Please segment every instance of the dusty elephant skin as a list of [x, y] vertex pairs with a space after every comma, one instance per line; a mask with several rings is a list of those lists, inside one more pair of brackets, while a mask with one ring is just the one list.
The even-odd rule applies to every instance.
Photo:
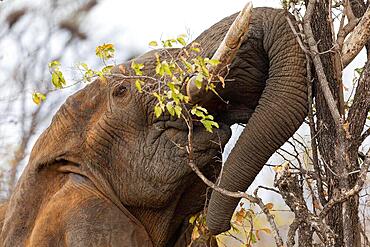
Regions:
[[[0, 240], [3, 246], [185, 246], [189, 241], [188, 216], [203, 209], [206, 187], [191, 171], [187, 164], [187, 152], [177, 146], [185, 146], [187, 142], [187, 128], [181, 120], [173, 121], [167, 116], [156, 119], [152, 111], [154, 102], [153, 98], [141, 94], [135, 89], [134, 80], [112, 80], [108, 82], [97, 80], [69, 98], [54, 117], [50, 126], [40, 137], [32, 151], [30, 161], [19, 181], [15, 191], [8, 203]], [[221, 186], [234, 191], [246, 189], [274, 151], [290, 137], [303, 121], [306, 114], [305, 64], [304, 57], [285, 19], [284, 11], [258, 7], [254, 12], [249, 33], [230, 69], [226, 89], [219, 89], [221, 96], [231, 103], [224, 105], [213, 98], [208, 104], [223, 124], [212, 134], [199, 127], [194, 128], [195, 161], [209, 177], [216, 177], [221, 166], [212, 159], [218, 155], [219, 146], [209, 140], [221, 141], [223, 146], [230, 137], [229, 124], [240, 122], [248, 124], [226, 163], [221, 182]], [[238, 201], [213, 192], [207, 216], [207, 223], [212, 233], [218, 233], [228, 229], [231, 215]], [[235, 17], [233, 15], [216, 24], [197, 38], [204, 50], [204, 55], [212, 56]], [[146, 72], [154, 71], [155, 63], [154, 53], [150, 52], [136, 59], [137, 63], [144, 63]], [[132, 73], [127, 62], [125, 73]], [[178, 49], [170, 49], [171, 53], [176, 54]]]

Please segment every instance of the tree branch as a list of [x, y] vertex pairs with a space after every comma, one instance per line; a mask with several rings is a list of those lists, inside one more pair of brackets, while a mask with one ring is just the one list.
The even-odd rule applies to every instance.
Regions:
[[[370, 109], [370, 61], [368, 61], [364, 68], [358, 83], [352, 105], [349, 110], [348, 114], [349, 132], [353, 139], [358, 140], [361, 135], [362, 130], [363, 132], [364, 125], [366, 121], [367, 115]], [[358, 146], [362, 143], [357, 143]]]
[[362, 49], [369, 40], [370, 38], [370, 6], [369, 6], [360, 21], [346, 41], [344, 42], [342, 52], [342, 59], [343, 67], [345, 68], [357, 55]]
[[341, 127], [341, 117], [338, 108], [331, 91], [323, 67], [323, 65], [319, 56], [319, 52], [317, 46], [312, 30], [311, 25], [311, 21], [313, 12], [315, 5], [315, 0], [310, 0], [308, 4], [304, 19], [304, 30], [309, 47], [312, 54], [312, 58], [321, 88], [323, 92], [324, 96], [329, 108], [330, 112], [337, 127]]
[[367, 176], [368, 169], [370, 165], [370, 148], [366, 155], [366, 157], [362, 165], [359, 176], [358, 176], [356, 184], [348, 191], [344, 193], [342, 193], [338, 196], [334, 196], [325, 206], [319, 215], [321, 219], [325, 218], [328, 213], [332, 207], [338, 203], [344, 202], [353, 196], [358, 194], [361, 190], [366, 180]]

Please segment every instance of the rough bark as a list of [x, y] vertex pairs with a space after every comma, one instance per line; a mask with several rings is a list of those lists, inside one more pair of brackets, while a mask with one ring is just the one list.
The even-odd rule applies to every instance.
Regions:
[[[348, 174], [352, 171], [359, 169], [357, 158], [357, 147], [349, 144], [348, 139], [341, 134], [343, 123], [338, 124], [338, 119], [332, 118], [332, 113], [321, 87], [317, 86], [316, 101], [318, 129], [318, 139], [319, 149], [324, 163], [326, 167], [326, 176], [328, 179], [328, 198], [329, 200], [344, 191], [347, 191], [354, 186], [357, 180], [357, 173]], [[323, 66], [322, 67], [329, 85], [331, 93], [342, 116], [343, 103], [342, 99], [341, 66], [339, 52], [335, 50], [334, 45], [332, 26], [330, 22], [330, 1], [326, 0], [321, 0], [316, 3], [315, 9], [312, 19], [311, 26], [313, 30], [314, 38], [318, 42], [317, 46], [320, 53], [312, 56], [319, 56]], [[358, 196], [355, 195], [345, 202], [336, 204], [329, 213], [326, 219], [329, 226], [334, 232], [336, 236], [335, 246], [360, 246], [360, 237], [358, 211]], [[318, 85], [319, 78], [316, 73], [315, 80], [315, 84]]]
[[[350, 0], [349, 3], [350, 1], [351, 8], [355, 17], [359, 18], [363, 16], [366, 10], [366, 8], [370, 6], [368, 1], [366, 6], [363, 0]], [[370, 57], [370, 40], [368, 40], [365, 46], [367, 50], [367, 58], [369, 61]]]

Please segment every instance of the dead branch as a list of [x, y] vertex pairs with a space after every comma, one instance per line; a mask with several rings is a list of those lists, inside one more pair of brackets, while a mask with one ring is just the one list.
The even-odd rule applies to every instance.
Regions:
[[261, 198], [257, 196], [257, 189], [254, 194], [254, 196], [257, 200], [257, 204], [261, 209], [264, 213], [272, 229], [272, 233], [274, 237], [275, 242], [278, 247], [283, 247], [284, 245], [283, 241], [279, 233], [278, 228], [278, 227], [275, 222], [274, 217], [270, 212], [270, 211], [263, 202]]
[[345, 68], [357, 55], [369, 40], [370, 38], [370, 6], [369, 6], [360, 21], [346, 41], [344, 42], [342, 52], [342, 59], [343, 67]]
[[[335, 242], [334, 233], [330, 229], [323, 221], [322, 219], [311, 213], [307, 207], [306, 203], [303, 196], [303, 191], [299, 184], [297, 175], [291, 173], [288, 166], [280, 172], [276, 175], [274, 185], [279, 188], [279, 190], [284, 200], [294, 213], [295, 218], [299, 225], [305, 224], [305, 228], [308, 229], [310, 225], [317, 234], [325, 245], [326, 246], [334, 246], [334, 240]], [[298, 228], [295, 224], [289, 229], [288, 244], [294, 244], [292, 240], [294, 234]], [[313, 231], [307, 236], [306, 232], [306, 240], [310, 243], [300, 243], [300, 245], [311, 244]]]

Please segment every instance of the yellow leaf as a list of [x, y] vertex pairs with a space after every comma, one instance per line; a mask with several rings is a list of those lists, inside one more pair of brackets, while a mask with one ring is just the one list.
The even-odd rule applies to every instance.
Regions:
[[268, 228], [262, 228], [258, 230], [263, 231], [267, 234], [271, 234], [271, 230]]
[[32, 95], [32, 99], [35, 104], [39, 105], [42, 101], [46, 100], [46, 96], [44, 94], [36, 92], [37, 93], [33, 93]]
[[273, 203], [268, 203], [264, 206], [269, 210], [273, 209], [273, 205], [274, 207]]
[[193, 225], [197, 217], [195, 216], [197, 215], [194, 215], [190, 217], [189, 222], [189, 223]]
[[218, 80], [219, 79], [221, 83], [223, 88], [225, 88], [225, 81], [223, 77], [222, 76], [218, 76]]
[[276, 166], [272, 168], [276, 173], [278, 173], [284, 170], [289, 168], [289, 161], [285, 161], [283, 164]]
[[272, 169], [277, 173], [281, 172], [283, 169], [281, 165], [277, 165], [279, 166], [274, 166]]
[[196, 225], [193, 229], [192, 235], [191, 238], [193, 241], [199, 238], [200, 236], [199, 230], [197, 226]]
[[235, 218], [235, 222], [239, 225], [243, 225], [243, 222], [247, 213], [245, 209], [243, 208], [240, 209], [240, 210], [236, 212]]
[[135, 81], [135, 85], [137, 89], [141, 94], [142, 92], [141, 81], [138, 79]]
[[158, 44], [156, 41], [151, 41], [150, 43], [149, 41], [149, 46], [155, 47], [159, 45]]
[[259, 231], [260, 230], [256, 230], [255, 234], [257, 239], [260, 240]]

